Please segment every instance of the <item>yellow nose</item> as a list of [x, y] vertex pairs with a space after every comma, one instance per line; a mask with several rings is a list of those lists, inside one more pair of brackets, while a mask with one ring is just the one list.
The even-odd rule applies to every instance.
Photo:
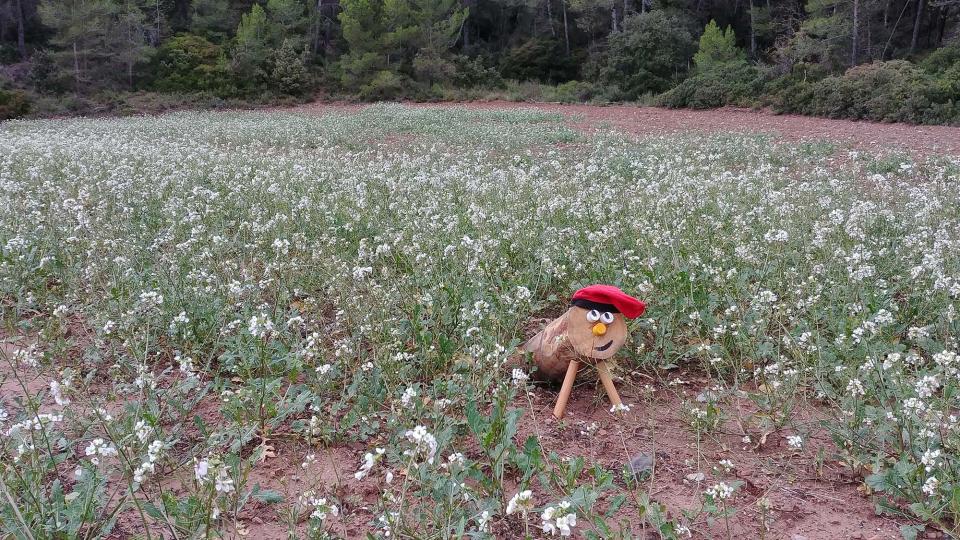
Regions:
[[602, 336], [606, 334], [607, 328], [606, 324], [599, 322], [592, 327], [592, 331], [593, 335], [598, 336]]

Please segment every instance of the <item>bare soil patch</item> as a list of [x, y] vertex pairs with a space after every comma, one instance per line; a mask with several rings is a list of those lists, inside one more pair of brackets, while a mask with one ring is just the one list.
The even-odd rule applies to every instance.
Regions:
[[[795, 433], [787, 429], [769, 434], [764, 445], [757, 447], [758, 433], [750, 429], [751, 443], [744, 443], [744, 431], [735, 418], [748, 416], [756, 410], [747, 398], [735, 398], [723, 406], [730, 416], [715, 432], [698, 437], [681, 414], [685, 403], [695, 402], [697, 396], [714, 382], [686, 372], [676, 375], [685, 383], [674, 386], [657, 382], [644, 391], [621, 381], [623, 401], [633, 407], [621, 420], [612, 416], [602, 388], [595, 382], [575, 388], [564, 419], [558, 423], [551, 415], [557, 389], [538, 386], [530, 396], [530, 402], [515, 405], [529, 409], [523, 419], [519, 438], [539, 434], [543, 450], [568, 457], [582, 456], [611, 470], [623, 470], [631, 457], [640, 454], [655, 456], [653, 474], [639, 483], [638, 489], [665, 506], [672, 519], [700, 509], [703, 491], [718, 482], [743, 482], [729, 506], [737, 510], [729, 521], [731, 538], [761, 538], [821, 540], [862, 539], [900, 539], [900, 522], [875, 513], [873, 502], [862, 489], [862, 480], [834, 458], [836, 450], [828, 435], [819, 429], [806, 437], [802, 451], [789, 447], [786, 437]], [[703, 514], [690, 523], [694, 539], [727, 538], [726, 525], [722, 519], [707, 520]], [[642, 525], [640, 509], [632, 502], [625, 504], [617, 515], [639, 530]], [[767, 531], [763, 529], [761, 512], [757, 502], [763, 497], [771, 501]], [[795, 415], [813, 421], [819, 413], [808, 404]], [[719, 462], [728, 459], [734, 466], [728, 473]], [[647, 525], [650, 539], [658, 537]], [[704, 475], [702, 479], [690, 479], [698, 472]]]

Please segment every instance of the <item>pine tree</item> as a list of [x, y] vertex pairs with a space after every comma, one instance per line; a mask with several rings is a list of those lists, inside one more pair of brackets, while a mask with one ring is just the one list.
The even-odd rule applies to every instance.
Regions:
[[693, 58], [697, 71], [706, 71], [735, 62], [741, 62], [745, 60], [743, 51], [736, 46], [736, 38], [733, 30], [729, 25], [722, 31], [713, 19], [705, 27], [704, 32], [699, 41], [699, 48]]
[[230, 9], [229, 0], [193, 0], [191, 4], [190, 23], [190, 31], [205, 38], [214, 43], [224, 43], [237, 26], [237, 22], [234, 12]]

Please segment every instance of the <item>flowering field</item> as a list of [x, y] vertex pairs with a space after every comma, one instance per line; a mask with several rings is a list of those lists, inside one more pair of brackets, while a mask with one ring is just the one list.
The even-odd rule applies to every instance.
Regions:
[[[521, 537], [649, 538], [838, 538], [837, 532], [911, 538], [937, 530], [960, 533], [960, 342], [960, 159], [852, 152], [828, 142], [782, 143], [764, 135], [638, 137], [573, 129], [561, 115], [529, 110], [422, 109], [378, 105], [358, 111], [173, 114], [154, 118], [12, 122], [0, 125], [0, 433], [0, 535], [16, 538], [130, 537], [375, 538]], [[570, 292], [589, 283], [612, 283], [648, 302], [647, 314], [633, 322], [615, 373], [629, 410], [612, 412], [601, 389], [586, 376], [561, 423], [549, 417], [556, 388], [534, 384], [512, 366], [516, 346], [564, 309]]]

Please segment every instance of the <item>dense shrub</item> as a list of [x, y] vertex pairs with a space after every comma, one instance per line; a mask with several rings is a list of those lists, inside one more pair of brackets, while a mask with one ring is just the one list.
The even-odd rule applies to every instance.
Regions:
[[813, 90], [816, 83], [828, 75], [822, 68], [815, 64], [799, 63], [787, 73], [777, 77], [772, 77], [765, 84], [761, 96], [762, 103], [778, 113], [794, 113], [810, 109], [813, 98]]
[[748, 106], [756, 105], [764, 82], [762, 75], [757, 68], [744, 62], [730, 64], [698, 73], [683, 81], [679, 85], [659, 96], [656, 101], [658, 105], [674, 108], [688, 107], [698, 109], [713, 108], [727, 105]]
[[0, 89], [0, 120], [4, 120], [21, 117], [27, 114], [30, 110], [30, 102], [26, 93], [18, 90], [10, 90]]
[[35, 52], [30, 59], [30, 68], [26, 78], [36, 91], [42, 93], [63, 93], [70, 87], [72, 80], [69, 74], [63, 71], [55, 61], [52, 54], [44, 48]]
[[960, 65], [960, 42], [956, 42], [938, 49], [928, 55], [920, 64], [922, 68], [933, 74], [940, 74], [945, 72]]
[[577, 73], [577, 66], [575, 60], [565, 53], [563, 44], [560, 40], [548, 38], [534, 38], [506, 52], [501, 61], [500, 70], [503, 77], [520, 81], [526, 81], [531, 80], [550, 83], [562, 82], [575, 78]]
[[607, 41], [607, 50], [596, 55], [587, 70], [587, 76], [610, 88], [617, 88], [620, 94], [611, 97], [630, 100], [635, 99], [646, 93], [666, 91], [686, 72], [688, 62], [695, 50], [695, 42], [685, 19], [668, 11], [660, 10], [630, 16], [623, 22], [623, 31], [611, 34]]
[[911, 62], [899, 60], [862, 65], [852, 68], [842, 75], [826, 78], [814, 84], [812, 98], [806, 108], [795, 112], [835, 118], [865, 119], [884, 122], [945, 123], [956, 121], [958, 110], [955, 98], [937, 78]]
[[455, 69], [452, 78], [454, 85], [461, 88], [487, 88], [492, 89], [503, 88], [505, 84], [498, 70], [492, 67], [481, 57], [470, 58], [462, 55], [457, 55], [453, 59]]
[[153, 60], [155, 77], [152, 86], [156, 90], [168, 92], [209, 92], [219, 95], [229, 95], [235, 93], [232, 83], [232, 73], [221, 48], [199, 36], [187, 34], [172, 38], [161, 46]]

